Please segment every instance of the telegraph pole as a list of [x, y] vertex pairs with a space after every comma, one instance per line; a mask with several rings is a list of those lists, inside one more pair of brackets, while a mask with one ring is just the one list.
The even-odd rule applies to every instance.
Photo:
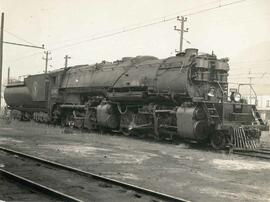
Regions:
[[53, 59], [51, 58], [49, 58], [49, 54], [52, 54], [48, 51], [43, 52], [45, 53], [45, 59], [43, 56], [42, 59], [45, 60], [45, 74], [47, 74], [48, 66], [48, 61]]
[[184, 33], [187, 32], [188, 32], [188, 28], [186, 29], [184, 28], [184, 24], [187, 20], [187, 18], [182, 16], [181, 15], [181, 19], [178, 15], [177, 17], [177, 20], [181, 22], [181, 27], [179, 30], [176, 25], [175, 27], [174, 25], [174, 30], [178, 31], [179, 33], [180, 31], [180, 43], [179, 52], [181, 53], [183, 50], [183, 45]]
[[68, 66], [68, 59], [70, 59], [72, 58], [67, 55], [66, 54], [64, 58], [65, 60], [65, 66], [63, 67], [67, 68]]
[[[32, 45], [17, 43], [4, 41], [4, 35], [3, 37], [4, 31], [4, 13], [1, 13], [1, 19], [0, 36], [0, 107], [1, 109], [1, 104], [2, 90], [1, 92], [2, 86], [2, 75], [3, 59], [3, 44], [5, 43], [10, 45], [14, 45], [27, 47], [34, 48], [44, 49], [44, 45], [40, 46], [36, 46]], [[9, 83], [9, 78], [8, 81]]]
[[1, 88], [2, 90], [2, 73], [3, 57], [3, 39], [4, 23], [4, 13], [2, 13], [1, 16], [1, 28], [0, 32], [1, 30], [0, 43], [0, 108], [1, 110], [2, 93]]
[[11, 83], [10, 82], [10, 67], [8, 67], [8, 71], [7, 80], [7, 84]]
[[[252, 79], [255, 78], [251, 76], [251, 70], [249, 70], [249, 78], [248, 76], [249, 82], [249, 99], [250, 103], [248, 104], [251, 104], [252, 98], [252, 93], [251, 91]], [[256, 102], [256, 101], [255, 100], [255, 102]]]

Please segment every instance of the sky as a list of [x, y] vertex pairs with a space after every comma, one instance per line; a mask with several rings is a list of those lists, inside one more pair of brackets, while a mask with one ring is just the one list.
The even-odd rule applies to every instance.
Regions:
[[[160, 58], [164, 58], [174, 55], [179, 46], [179, 33], [173, 29], [176, 24], [179, 28], [180, 24], [175, 17], [184, 15], [188, 18], [185, 27], [190, 29], [185, 35], [184, 48], [198, 48], [200, 52], [214, 52], [219, 58], [230, 57], [230, 82], [248, 82], [250, 76], [260, 94], [270, 94], [270, 88], [265, 86], [270, 84], [270, 71], [269, 67], [270, 61], [270, 0], [156, 0], [69, 0], [0, 0], [0, 12], [5, 12], [4, 41], [29, 44], [40, 46], [44, 43], [46, 50], [51, 51], [48, 70], [51, 71], [64, 66], [64, 55], [70, 55], [69, 65], [91, 64], [103, 61], [112, 61], [129, 56], [133, 57], [139, 55], [152, 55]], [[45, 69], [44, 50], [4, 44], [3, 67], [3, 82], [7, 81], [7, 68], [11, 67], [11, 77], [16, 78], [22, 75], [42, 73]], [[153, 26], [143, 26], [152, 22]], [[137, 29], [129, 30], [136, 27], [142, 27]]]

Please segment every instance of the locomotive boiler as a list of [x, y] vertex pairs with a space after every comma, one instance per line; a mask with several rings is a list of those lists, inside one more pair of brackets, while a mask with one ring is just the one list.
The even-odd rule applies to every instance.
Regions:
[[56, 70], [49, 73], [29, 76], [22, 83], [7, 84], [4, 95], [6, 102], [10, 109], [19, 111], [23, 119], [33, 119], [40, 122], [51, 122], [79, 128], [87, 128], [91, 130], [102, 129], [118, 131], [126, 135], [151, 136], [157, 139], [167, 138], [171, 139], [178, 138], [210, 143], [214, 148], [219, 149], [228, 146], [238, 148], [255, 148], [259, 140], [261, 131], [267, 127], [260, 117], [255, 104], [247, 104], [241, 97], [237, 89], [229, 93], [228, 84], [228, 77], [229, 67], [227, 58], [219, 59], [213, 54], [198, 54], [198, 49], [186, 49], [186, 51], [165, 59], [161, 59], [151, 56], [126, 57], [113, 62], [104, 61], [93, 65], [80, 65]]

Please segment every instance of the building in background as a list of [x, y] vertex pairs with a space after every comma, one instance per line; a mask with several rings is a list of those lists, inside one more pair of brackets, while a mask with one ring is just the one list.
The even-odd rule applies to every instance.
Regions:
[[270, 95], [258, 95], [257, 97], [258, 101], [257, 108], [260, 112], [263, 120], [267, 121], [270, 120]]

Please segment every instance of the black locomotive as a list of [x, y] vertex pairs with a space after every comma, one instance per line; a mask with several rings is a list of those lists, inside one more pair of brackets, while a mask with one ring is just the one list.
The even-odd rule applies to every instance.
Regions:
[[80, 65], [56, 70], [46, 74], [32, 75], [25, 78], [23, 82], [11, 83], [6, 86], [4, 97], [9, 108], [20, 112], [20, 119], [33, 119], [40, 122], [48, 122], [59, 123], [79, 128], [87, 128], [91, 130], [102, 128], [121, 132], [127, 135], [150, 135], [157, 139], [177, 137], [202, 142], [210, 142], [215, 149], [223, 148], [227, 145], [244, 148], [255, 148], [260, 137], [261, 131], [267, 127], [260, 117], [255, 105], [245, 103], [238, 92], [234, 91], [229, 95], [227, 82], [229, 67], [227, 58], [219, 59], [213, 54], [198, 54], [198, 49], [187, 49], [186, 51], [165, 59], [161, 59], [151, 56], [126, 57], [113, 62], [104, 62], [91, 65]]

